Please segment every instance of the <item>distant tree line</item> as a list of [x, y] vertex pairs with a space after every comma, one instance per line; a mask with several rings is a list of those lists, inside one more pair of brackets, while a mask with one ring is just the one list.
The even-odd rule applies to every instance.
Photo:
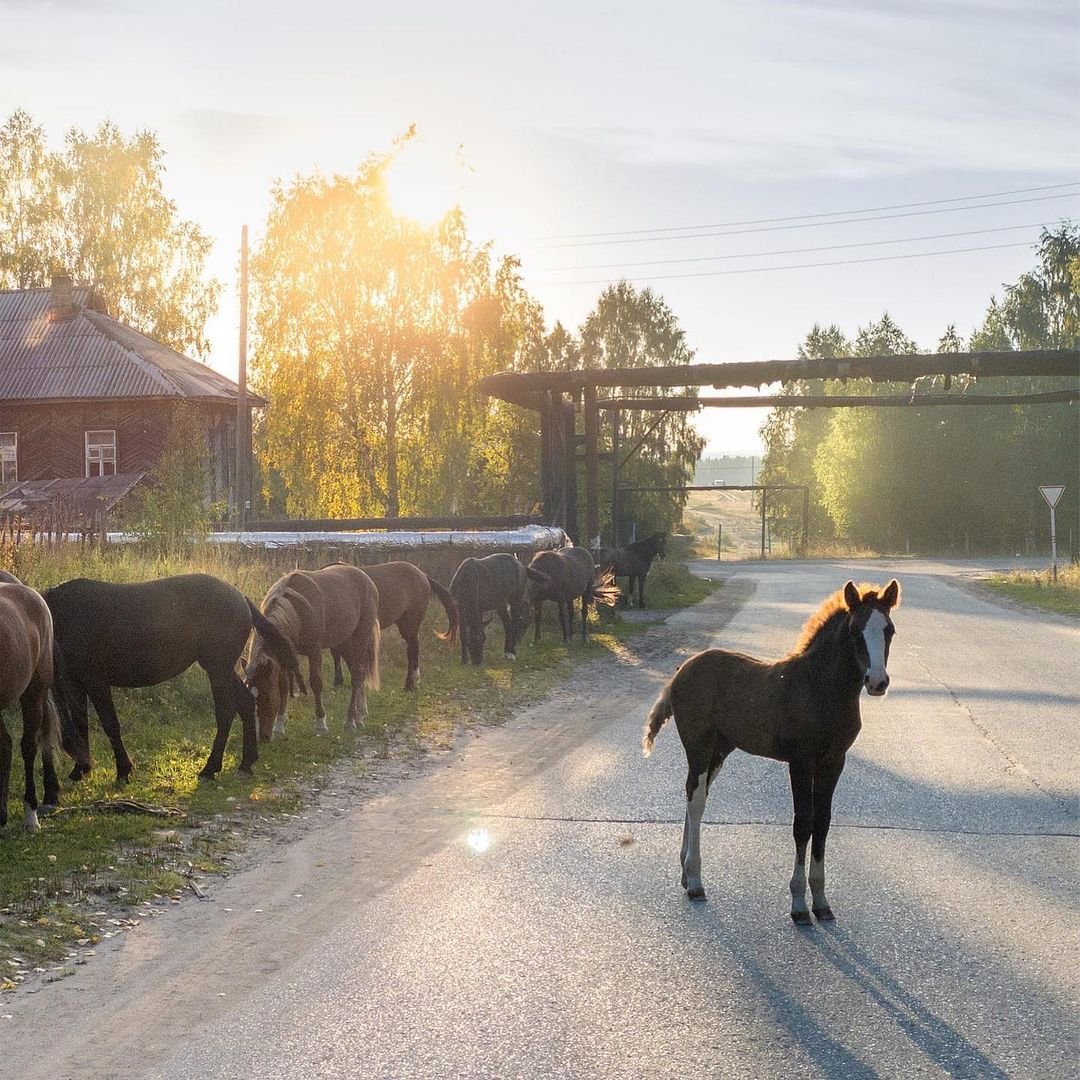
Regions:
[[[1048, 511], [1037, 489], [1040, 484], [1067, 484], [1057, 515], [1061, 547], [1078, 524], [1077, 482], [1080, 477], [1080, 428], [1075, 407], [1066, 404], [950, 407], [917, 407], [920, 393], [1023, 393], [1065, 388], [1075, 381], [1042, 378], [954, 379], [949, 387], [939, 378], [920, 380], [914, 388], [916, 406], [900, 408], [774, 409], [761, 431], [766, 451], [760, 482], [808, 484], [811, 490], [811, 544], [852, 544], [890, 552], [1023, 551], [1048, 547]], [[1064, 223], [1041, 234], [1037, 265], [990, 302], [985, 318], [965, 342], [951, 325], [940, 338], [938, 352], [1080, 347], [1080, 230]], [[815, 325], [797, 351], [800, 358], [887, 355], [921, 351], [886, 312], [879, 320], [858, 329], [853, 341], [836, 325]], [[784, 389], [792, 394], [912, 394], [912, 386], [859, 380], [795, 381]], [[769, 497], [767, 510], [774, 536], [795, 537], [801, 527], [801, 500], [778, 493]]]

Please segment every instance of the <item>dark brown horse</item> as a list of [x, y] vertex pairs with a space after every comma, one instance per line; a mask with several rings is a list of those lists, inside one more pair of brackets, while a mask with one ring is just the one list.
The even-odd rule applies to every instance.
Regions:
[[647, 756], [665, 720], [673, 716], [687, 756], [686, 813], [681, 851], [682, 885], [693, 900], [706, 897], [701, 880], [700, 827], [709, 787], [728, 754], [735, 749], [788, 763], [794, 806], [795, 865], [790, 884], [792, 920], [801, 925], [812, 922], [805, 898], [807, 879], [804, 853], [812, 838], [809, 879], [813, 914], [822, 921], [834, 918], [825, 893], [825, 844], [830, 824], [833, 793], [845, 763], [846, 754], [861, 729], [859, 701], [863, 687], [872, 697], [884, 695], [888, 687], [887, 661], [894, 630], [890, 613], [900, 600], [900, 586], [895, 579], [885, 587], [849, 583], [827, 600], [805, 625], [794, 652], [775, 664], [720, 649], [702, 651], [685, 662], [664, 688], [649, 715], [642, 744]]
[[529, 568], [544, 575], [545, 581], [530, 580], [529, 590], [535, 613], [535, 641], [539, 642], [543, 601], [548, 600], [556, 603], [564, 643], [569, 643], [573, 636], [574, 603], [580, 597], [582, 622], [582, 640], [586, 641], [589, 603], [614, 605], [619, 595], [610, 571], [598, 571], [590, 551], [580, 547], [565, 547], [554, 551], [543, 551], [535, 554]]
[[[322, 698], [322, 648], [337, 648], [350, 671], [352, 688], [344, 729], [352, 732], [367, 715], [366, 688], [378, 689], [380, 637], [378, 592], [371, 578], [359, 568], [346, 564], [336, 564], [314, 571], [294, 571], [280, 578], [269, 590], [261, 605], [264, 617], [298, 654], [308, 658], [309, 681], [315, 700], [316, 734], [328, 733]], [[267, 647], [267, 640], [261, 632], [255, 635], [245, 673], [249, 684], [256, 692], [259, 736], [264, 739], [285, 735], [290, 677]]]
[[497, 614], [504, 627], [504, 655], [507, 660], [516, 660], [516, 646], [528, 624], [528, 606], [527, 583], [530, 579], [542, 582], [542, 576], [522, 564], [514, 555], [499, 553], [480, 558], [467, 558], [460, 564], [448, 588], [459, 610], [462, 664], [481, 665], [486, 639], [484, 614], [491, 612]]
[[[459, 626], [459, 618], [456, 604], [447, 589], [413, 564], [401, 560], [361, 567], [377, 587], [379, 600], [378, 615], [381, 631], [395, 625], [406, 644], [407, 656], [406, 692], [414, 689], [418, 686], [420, 645], [419, 632], [433, 593], [438, 598], [446, 613], [449, 625], [446, 633], [436, 632], [436, 637], [444, 641], [456, 640]], [[336, 648], [331, 650], [334, 662], [334, 688], [343, 685], [340, 653]]]
[[134, 768], [123, 744], [111, 687], [150, 687], [174, 678], [197, 662], [207, 673], [213, 694], [217, 732], [208, 760], [199, 775], [211, 779], [219, 772], [233, 718], [239, 712], [243, 728], [243, 752], [239, 770], [249, 774], [257, 758], [254, 700], [235, 670], [253, 626], [267, 638], [267, 647], [286, 668], [297, 669], [294, 651], [241, 592], [225, 582], [206, 574], [192, 574], [133, 584], [116, 584], [78, 578], [45, 591], [44, 597], [51, 611], [61, 664], [57, 664], [57, 697], [68, 712], [76, 740], [73, 781], [89, 773], [88, 700], [92, 703], [113, 749], [119, 783], [126, 782]]
[[622, 547], [601, 552], [597, 562], [601, 567], [610, 567], [617, 583], [619, 577], [629, 578], [626, 598], [632, 601], [635, 581], [637, 582], [638, 594], [637, 606], [641, 609], [645, 609], [645, 581], [655, 557], [665, 558], [666, 552], [667, 533], [655, 532], [649, 537]]
[[[34, 832], [39, 828], [34, 766], [38, 750], [42, 750], [44, 779], [44, 804], [56, 805], [59, 787], [51, 755], [60, 742], [59, 717], [49, 697], [54, 678], [52, 618], [44, 600], [36, 591], [23, 585], [12, 575], [3, 572], [0, 581], [0, 710], [19, 701], [22, 714], [22, 734], [20, 747], [24, 765], [24, 824], [27, 831]], [[0, 828], [7, 823], [13, 742], [0, 712]]]

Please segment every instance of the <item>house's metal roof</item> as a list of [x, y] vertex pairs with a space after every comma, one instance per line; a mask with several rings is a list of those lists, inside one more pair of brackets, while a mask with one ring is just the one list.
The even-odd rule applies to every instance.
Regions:
[[[236, 403], [238, 385], [211, 368], [172, 349], [105, 314], [90, 290], [76, 287], [71, 292], [71, 315], [59, 318], [53, 306], [53, 289], [0, 290], [0, 401], [49, 402], [109, 399], [189, 399]], [[249, 392], [249, 401], [256, 406], [266, 405], [265, 399]]]

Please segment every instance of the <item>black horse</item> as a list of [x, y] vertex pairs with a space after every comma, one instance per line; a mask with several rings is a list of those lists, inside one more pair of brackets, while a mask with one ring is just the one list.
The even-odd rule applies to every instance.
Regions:
[[81, 578], [58, 585], [43, 594], [53, 617], [55, 639], [62, 662], [57, 671], [56, 695], [64, 700], [60, 717], [66, 728], [65, 745], [73, 744], [76, 763], [70, 778], [78, 781], [91, 769], [88, 730], [88, 700], [92, 703], [114, 751], [118, 782], [126, 782], [134, 768], [124, 746], [110, 688], [153, 686], [175, 677], [197, 662], [209, 677], [215, 707], [217, 735], [200, 777], [213, 778], [219, 771], [233, 718], [239, 711], [243, 728], [243, 753], [239, 771], [249, 774], [257, 758], [255, 700], [235, 669], [253, 626], [263, 638], [266, 650], [299, 679], [297, 654], [279, 632], [238, 589], [210, 575], [191, 574], [134, 584], [115, 584]]
[[620, 548], [603, 551], [597, 561], [598, 566], [611, 568], [614, 578], [627, 577], [629, 581], [626, 597], [632, 600], [635, 578], [638, 586], [638, 607], [645, 609], [645, 580], [653, 562], [656, 557], [665, 558], [667, 534], [657, 531], [647, 538]]
[[460, 564], [449, 585], [449, 591], [459, 610], [462, 664], [481, 665], [486, 637], [484, 614], [491, 611], [499, 616], [504, 628], [504, 657], [509, 660], [516, 659], [516, 644], [522, 637], [529, 621], [529, 600], [527, 584], [529, 579], [547, 585], [546, 576], [524, 566], [515, 556], [504, 552], [480, 558], [467, 558]]

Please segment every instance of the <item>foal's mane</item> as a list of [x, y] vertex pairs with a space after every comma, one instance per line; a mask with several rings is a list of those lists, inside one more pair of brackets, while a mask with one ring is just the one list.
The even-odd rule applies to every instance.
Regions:
[[[836, 616], [846, 613], [848, 609], [844, 594], [845, 590], [841, 587], [823, 601], [818, 610], [808, 618], [802, 629], [798, 641], [789, 656], [795, 656], [806, 652], [827, 626], [836, 620]], [[876, 600], [884, 588], [876, 584], [860, 583], [857, 587], [861, 601]]]

